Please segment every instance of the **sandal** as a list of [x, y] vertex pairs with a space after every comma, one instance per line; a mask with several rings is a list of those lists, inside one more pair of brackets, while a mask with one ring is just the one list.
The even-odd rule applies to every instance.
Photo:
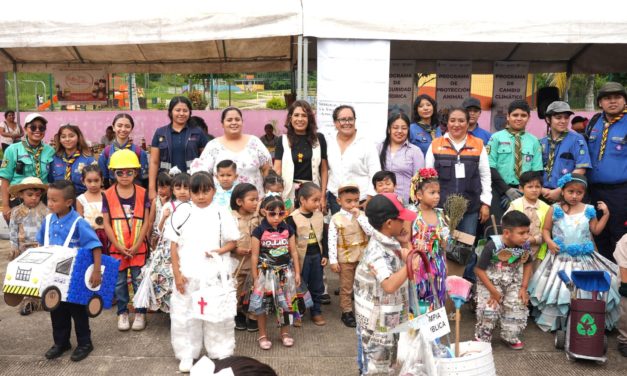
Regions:
[[262, 350], [268, 350], [272, 347], [272, 343], [268, 339], [266, 336], [262, 336], [257, 339], [259, 346]]
[[289, 333], [282, 333], [281, 336], [281, 338], [283, 346], [288, 347], [292, 347], [294, 344], [294, 340], [290, 335]]

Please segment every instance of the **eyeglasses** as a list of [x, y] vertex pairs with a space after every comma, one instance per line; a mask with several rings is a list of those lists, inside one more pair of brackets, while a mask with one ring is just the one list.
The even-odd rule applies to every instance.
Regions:
[[278, 212], [267, 212], [267, 215], [270, 217], [282, 217], [287, 213], [284, 211], [280, 211]]
[[115, 174], [117, 177], [121, 177], [125, 176], [130, 177], [134, 175], [135, 171], [132, 169], [125, 169], [123, 170], [117, 170], [116, 169]]
[[40, 125], [38, 126], [34, 124], [30, 124], [28, 128], [33, 132], [38, 132], [36, 131], [45, 132], [46, 130], [46, 125]]
[[357, 118], [338, 118], [336, 121], [341, 124], [354, 124], [356, 119]]

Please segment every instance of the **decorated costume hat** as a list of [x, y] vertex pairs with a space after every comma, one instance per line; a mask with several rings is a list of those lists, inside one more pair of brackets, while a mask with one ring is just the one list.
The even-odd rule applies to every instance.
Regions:
[[36, 189], [47, 190], [47, 185], [42, 182], [39, 178], [35, 177], [25, 177], [19, 184], [15, 184], [9, 187], [9, 193], [15, 196], [20, 192], [24, 190], [31, 189]]

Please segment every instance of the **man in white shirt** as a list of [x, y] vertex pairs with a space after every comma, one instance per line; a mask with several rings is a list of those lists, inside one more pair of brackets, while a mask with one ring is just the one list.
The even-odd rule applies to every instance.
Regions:
[[329, 137], [327, 144], [327, 152], [329, 168], [329, 179], [327, 189], [327, 201], [330, 212], [334, 214], [341, 209], [337, 201], [338, 187], [347, 180], [357, 183], [360, 189], [360, 203], [363, 207], [368, 198], [376, 194], [371, 183], [373, 175], [381, 169], [375, 145], [368, 139], [357, 135], [355, 110], [352, 106], [342, 105], [336, 108], [332, 115], [337, 132], [335, 136]]

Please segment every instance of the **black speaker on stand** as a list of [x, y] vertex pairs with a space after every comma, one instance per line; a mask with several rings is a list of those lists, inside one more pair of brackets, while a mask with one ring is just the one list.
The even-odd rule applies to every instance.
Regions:
[[537, 96], [536, 104], [538, 116], [540, 119], [544, 119], [547, 107], [553, 102], [560, 100], [559, 91], [558, 87], [551, 86], [549, 87], [545, 87], [538, 89]]

